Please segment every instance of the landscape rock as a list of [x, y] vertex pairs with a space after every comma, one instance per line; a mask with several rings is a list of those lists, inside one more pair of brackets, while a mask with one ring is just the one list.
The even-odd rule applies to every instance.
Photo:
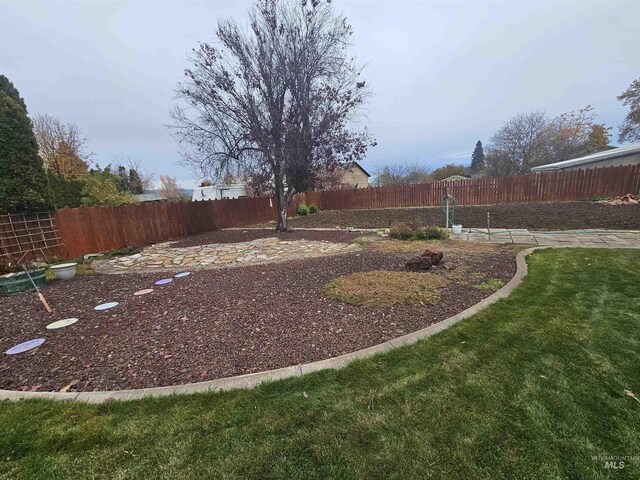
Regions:
[[432, 265], [431, 259], [428, 257], [423, 257], [422, 256], [411, 259], [405, 263], [405, 268], [410, 271], [418, 271], [427, 270], [431, 269]]
[[430, 259], [432, 265], [437, 265], [442, 261], [443, 257], [443, 253], [438, 251], [427, 248], [424, 251], [421, 255], [421, 257]]

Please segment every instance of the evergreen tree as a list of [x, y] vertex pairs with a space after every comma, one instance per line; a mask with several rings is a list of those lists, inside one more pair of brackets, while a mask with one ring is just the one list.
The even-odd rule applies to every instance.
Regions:
[[24, 101], [17, 90], [6, 76], [0, 75], [0, 213], [13, 213], [44, 211], [52, 209], [52, 203], [49, 187], [42, 160], [38, 154], [38, 146]]
[[485, 157], [483, 149], [482, 143], [479, 139], [473, 152], [472, 157], [470, 169], [471, 169], [472, 173], [477, 173], [481, 172], [485, 164]]
[[129, 184], [131, 193], [136, 194], [143, 194], [144, 190], [142, 181], [139, 175], [135, 169], [131, 168], [129, 170]]

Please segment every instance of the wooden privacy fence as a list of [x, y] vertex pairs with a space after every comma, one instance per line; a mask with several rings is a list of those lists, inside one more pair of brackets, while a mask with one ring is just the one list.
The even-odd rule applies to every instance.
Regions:
[[480, 178], [458, 181], [405, 185], [399, 185], [352, 190], [307, 192], [304, 196], [304, 200], [307, 204], [314, 203], [323, 210], [429, 206], [439, 205], [448, 185], [450, 194], [455, 196], [458, 205], [485, 205], [503, 203], [518, 203], [580, 200], [619, 195], [628, 193], [637, 194], [640, 189], [640, 165], [630, 165], [582, 170], [544, 172], [496, 178]]
[[230, 227], [239, 227], [271, 221], [276, 217], [275, 202], [268, 197], [190, 202], [168, 202], [113, 206], [114, 207], [66, 208], [55, 211], [56, 221], [61, 235], [64, 239], [64, 245], [60, 247], [60, 255], [66, 258], [75, 258], [87, 253], [103, 252], [130, 246], [140, 246]]
[[[16, 216], [0, 216], [0, 263], [30, 250], [37, 251], [40, 246], [46, 246], [52, 257], [76, 258], [83, 254], [101, 252], [131, 246], [141, 246], [228, 227], [241, 227], [276, 220], [276, 201], [268, 196], [239, 199], [192, 202], [171, 202], [71, 209], [65, 208], [55, 212], [54, 221], [47, 223], [41, 215], [21, 216], [18, 231], [15, 224]], [[536, 173], [498, 178], [480, 178], [454, 182], [391, 186], [352, 190], [309, 192], [295, 196], [289, 208], [289, 215], [294, 215], [299, 202], [314, 203], [324, 210], [430, 206], [438, 206], [448, 184], [459, 205], [477, 205], [503, 203], [581, 200], [622, 195], [628, 193], [637, 194], [640, 189], [640, 165], [581, 170]]]

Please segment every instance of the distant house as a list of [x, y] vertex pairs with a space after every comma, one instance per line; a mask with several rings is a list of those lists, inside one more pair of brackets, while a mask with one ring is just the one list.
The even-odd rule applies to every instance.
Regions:
[[217, 185], [194, 188], [192, 194], [192, 201], [214, 200], [227, 199], [244, 198], [248, 196], [247, 185], [245, 184], [227, 184], [225, 185]]
[[167, 198], [160, 195], [158, 193], [152, 192], [153, 193], [138, 194], [134, 195], [137, 201], [142, 203], [147, 202], [164, 202], [169, 200]]
[[640, 143], [629, 145], [616, 148], [595, 153], [577, 158], [539, 166], [531, 168], [531, 172], [539, 172], [563, 170], [572, 170], [615, 166], [634, 165], [640, 163]]
[[357, 162], [353, 162], [350, 166], [344, 168], [344, 172], [342, 176], [342, 184], [354, 188], [367, 188], [369, 184], [368, 180], [371, 175]]
[[455, 174], [441, 180], [439, 182], [459, 181], [465, 180], [469, 180], [471, 178], [461, 175]]

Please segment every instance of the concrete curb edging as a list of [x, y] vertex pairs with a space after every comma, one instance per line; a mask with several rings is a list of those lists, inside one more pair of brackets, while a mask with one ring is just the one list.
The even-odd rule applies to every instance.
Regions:
[[301, 376], [313, 372], [326, 369], [339, 369], [358, 359], [363, 359], [393, 349], [413, 344], [431, 336], [475, 314], [489, 305], [509, 296], [514, 289], [521, 284], [528, 271], [526, 257], [535, 250], [550, 248], [542, 246], [529, 248], [518, 252], [516, 259], [516, 272], [512, 279], [499, 290], [478, 303], [447, 319], [412, 333], [364, 349], [327, 359], [309, 363], [261, 372], [189, 384], [141, 389], [108, 391], [59, 393], [55, 392], [28, 392], [5, 390], [0, 390], [0, 400], [46, 399], [64, 401], [75, 401], [89, 403], [103, 403], [109, 401], [120, 401], [211, 391], [219, 391], [243, 388], [252, 388], [264, 382]]

